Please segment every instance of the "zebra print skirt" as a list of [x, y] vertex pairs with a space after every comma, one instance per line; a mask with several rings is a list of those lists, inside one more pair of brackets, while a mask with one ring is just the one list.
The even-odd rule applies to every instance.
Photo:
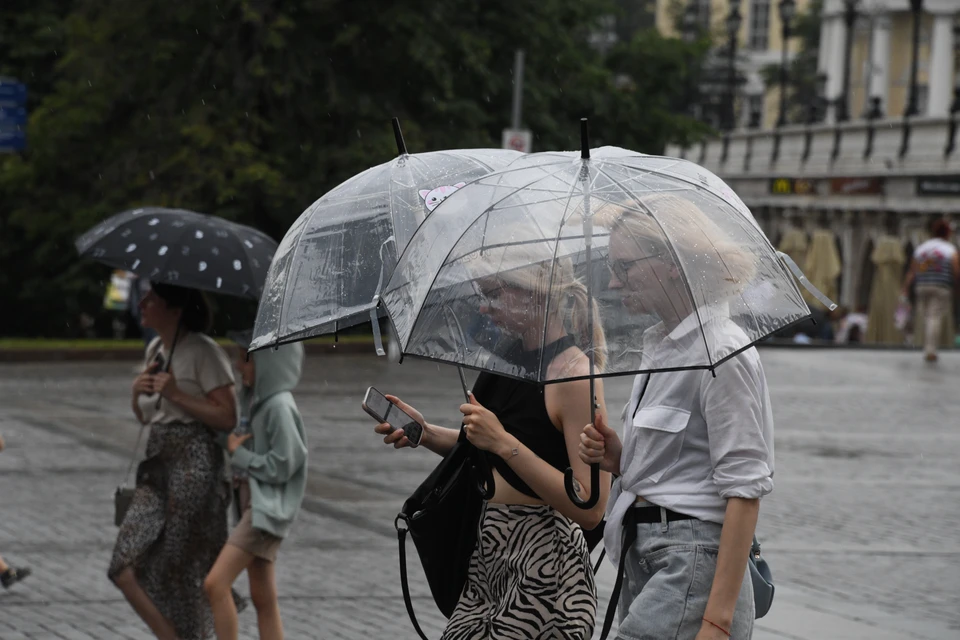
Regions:
[[589, 640], [593, 634], [597, 605], [596, 589], [587, 545], [580, 527], [549, 506], [531, 505], [508, 505], [487, 503], [479, 527], [477, 547], [472, 556], [464, 590], [442, 636], [442, 640], [473, 640], [495, 638], [499, 640], [574, 639]]

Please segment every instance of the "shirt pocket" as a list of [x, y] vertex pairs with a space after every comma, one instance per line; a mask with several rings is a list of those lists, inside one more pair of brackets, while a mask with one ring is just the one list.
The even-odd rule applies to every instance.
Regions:
[[637, 464], [636, 480], [657, 482], [669, 468], [678, 461], [684, 438], [684, 433], [690, 419], [690, 411], [667, 406], [655, 406], [641, 409], [634, 416], [632, 425], [635, 430], [636, 446], [633, 464]]

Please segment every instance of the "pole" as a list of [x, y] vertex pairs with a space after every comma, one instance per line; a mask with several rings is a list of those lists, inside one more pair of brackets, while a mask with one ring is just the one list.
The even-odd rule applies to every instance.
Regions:
[[729, 53], [727, 75], [727, 92], [725, 109], [726, 121], [726, 130], [729, 131], [734, 129], [736, 125], [735, 120], [735, 105], [736, 66], [735, 66], [737, 47], [737, 40], [736, 35], [732, 35], [729, 45]]
[[913, 15], [912, 46], [912, 57], [910, 81], [909, 97], [907, 109], [904, 115], [908, 117], [915, 116], [919, 113], [918, 94], [918, 67], [921, 13], [923, 6], [922, 0], [911, 0], [911, 11]]
[[846, 0], [844, 16], [844, 21], [846, 29], [846, 35], [844, 59], [844, 71], [842, 87], [842, 92], [836, 110], [836, 118], [837, 122], [843, 122], [849, 120], [850, 107], [849, 103], [850, 97], [851, 62], [853, 45], [854, 29], [857, 17], [857, 13], [856, 0]]
[[511, 128], [515, 130], [520, 129], [521, 124], [522, 104], [524, 61], [525, 53], [523, 49], [519, 49], [515, 51], [514, 74], [514, 81], [512, 107], [512, 121]]
[[788, 43], [790, 35], [790, 25], [787, 21], [783, 21], [782, 30], [782, 55], [780, 71], [780, 95], [779, 116], [777, 122], [777, 127], [783, 127], [786, 123], [787, 97], [788, 73]]

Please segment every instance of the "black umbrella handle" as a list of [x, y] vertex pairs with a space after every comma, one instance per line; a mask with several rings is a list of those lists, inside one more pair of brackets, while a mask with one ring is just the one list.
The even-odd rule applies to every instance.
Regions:
[[[585, 500], [580, 497], [576, 487], [577, 482], [574, 475], [573, 469], [569, 467], [565, 470], [564, 477], [564, 481], [566, 492], [570, 500], [578, 507], [585, 510], [591, 509], [598, 503], [600, 495], [600, 467], [599, 463], [594, 463], [590, 465], [591, 469], [591, 489], [589, 497]], [[594, 392], [594, 378], [591, 377], [590, 381], [592, 402], [591, 405], [591, 424], [596, 424], [596, 410], [598, 406]], [[593, 359], [591, 354], [591, 364]]]
[[591, 492], [588, 498], [585, 500], [580, 497], [576, 490], [576, 481], [572, 468], [567, 468], [564, 474], [564, 482], [566, 491], [569, 498], [577, 507], [586, 510], [593, 508], [599, 501], [600, 493], [599, 489], [600, 483], [600, 467], [599, 463], [594, 463], [590, 465], [591, 469]]

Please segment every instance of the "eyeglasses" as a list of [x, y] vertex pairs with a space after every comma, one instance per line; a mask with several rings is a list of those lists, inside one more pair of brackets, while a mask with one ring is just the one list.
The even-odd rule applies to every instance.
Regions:
[[631, 260], [616, 260], [608, 262], [608, 266], [612, 274], [622, 283], [627, 283], [628, 279], [628, 272], [633, 265], [640, 262], [660, 257], [664, 254], [659, 253]]

